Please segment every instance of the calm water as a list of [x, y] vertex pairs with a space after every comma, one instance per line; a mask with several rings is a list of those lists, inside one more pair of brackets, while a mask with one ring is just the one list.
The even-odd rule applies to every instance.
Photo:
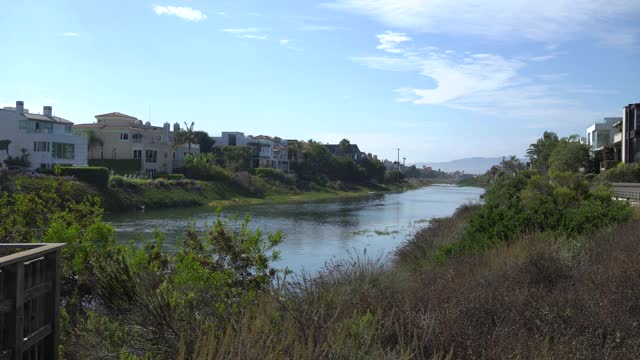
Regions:
[[[257, 205], [228, 208], [222, 213], [226, 216], [252, 214], [251, 228], [261, 228], [265, 232], [274, 232], [279, 229], [286, 235], [280, 247], [281, 259], [277, 265], [297, 271], [317, 272], [328, 260], [344, 258], [351, 252], [361, 253], [366, 249], [368, 255], [385, 256], [422, 227], [427, 226], [429, 218], [450, 216], [457, 207], [465, 203], [478, 201], [484, 190], [479, 188], [449, 186], [443, 185], [426, 187], [401, 193], [372, 195], [368, 198], [290, 205]], [[115, 226], [117, 239], [121, 241], [149, 238], [154, 228], [166, 234], [168, 247], [177, 239], [181, 239], [187, 225], [192, 222], [198, 230], [204, 230], [217, 216], [212, 208], [190, 208], [147, 211], [108, 215], [105, 219]]]

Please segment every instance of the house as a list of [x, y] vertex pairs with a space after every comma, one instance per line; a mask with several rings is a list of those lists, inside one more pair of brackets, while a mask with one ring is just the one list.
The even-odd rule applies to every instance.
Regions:
[[112, 112], [95, 116], [97, 122], [88, 124], [80, 124], [73, 127], [77, 132], [86, 134], [88, 138], [94, 138], [99, 139], [89, 144], [89, 163], [109, 165], [113, 168], [123, 168], [123, 163], [138, 165], [133, 168], [133, 172], [139, 172], [151, 177], [161, 173], [170, 173], [175, 169], [183, 166], [185, 157], [190, 153], [199, 153], [199, 144], [174, 144], [174, 133], [180, 131], [179, 123], [175, 123], [172, 131], [169, 123], [165, 123], [162, 127], [154, 126], [148, 121], [144, 123], [138, 118], [117, 112]]
[[333, 155], [346, 158], [349, 158], [357, 162], [361, 161], [362, 159], [366, 157], [366, 153], [361, 152], [359, 148], [356, 144], [349, 144], [348, 147], [341, 146], [340, 144], [326, 144], [325, 146]]
[[606, 146], [614, 144], [615, 125], [622, 121], [622, 117], [606, 117], [602, 120], [597, 121], [586, 130], [586, 144], [594, 151], [602, 150]]
[[290, 166], [288, 146], [288, 141], [263, 135], [255, 136], [246, 136], [241, 132], [222, 132], [221, 137], [214, 137], [215, 141], [214, 147], [237, 146], [247, 146], [251, 148], [250, 168], [256, 168], [265, 167], [272, 168], [287, 172], [290, 170]]
[[622, 153], [621, 160], [626, 163], [638, 162], [640, 159], [640, 110], [640, 103], [636, 103], [634, 104], [630, 104], [624, 107], [623, 111], [623, 115], [621, 123], [621, 131], [619, 137], [621, 144], [621, 151]]
[[3, 161], [8, 155], [13, 157], [21, 155], [23, 148], [27, 151], [31, 169], [42, 168], [51, 168], [57, 164], [65, 166], [87, 166], [87, 138], [73, 134], [72, 129], [73, 123], [66, 119], [53, 115], [53, 110], [51, 106], [43, 106], [43, 114], [32, 113], [25, 109], [23, 101], [17, 101], [15, 107], [6, 107], [0, 110], [0, 140], [11, 140], [7, 150], [0, 151], [0, 166], [3, 166]]

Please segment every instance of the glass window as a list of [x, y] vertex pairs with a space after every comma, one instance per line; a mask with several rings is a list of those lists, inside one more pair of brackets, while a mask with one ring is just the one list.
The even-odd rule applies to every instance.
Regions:
[[157, 151], [155, 150], [146, 150], [145, 153], [145, 161], [151, 163], [156, 163], [157, 161]]
[[62, 143], [58, 143], [54, 142], [51, 146], [52, 157], [58, 159], [74, 159], [75, 145], [73, 144]]
[[50, 144], [49, 142], [41, 141], [37, 141], [39, 142], [34, 142], [33, 151], [36, 152], [50, 152]]
[[121, 133], [120, 135], [120, 139], [123, 140], [128, 140], [129, 136], [129, 134], [127, 133]]
[[133, 158], [136, 159], [141, 159], [142, 157], [142, 150], [134, 150], [133, 153]]

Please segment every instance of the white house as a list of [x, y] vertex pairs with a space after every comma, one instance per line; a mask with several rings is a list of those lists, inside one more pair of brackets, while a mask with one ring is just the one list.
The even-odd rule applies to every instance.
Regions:
[[594, 124], [587, 128], [586, 135], [586, 144], [593, 150], [599, 150], [606, 146], [614, 143], [614, 135], [616, 132], [614, 125], [623, 119], [620, 117], [606, 117], [602, 120], [596, 121]]
[[[9, 156], [20, 156], [24, 148], [29, 155], [30, 169], [43, 168], [50, 168], [57, 164], [67, 166], [87, 166], [87, 137], [74, 135], [72, 131], [73, 122], [53, 115], [52, 106], [44, 106], [42, 114], [34, 114], [25, 109], [23, 101], [17, 101], [15, 107], [6, 107], [0, 110], [0, 140], [11, 140], [8, 150]], [[6, 151], [0, 151], [0, 167], [7, 156]]]

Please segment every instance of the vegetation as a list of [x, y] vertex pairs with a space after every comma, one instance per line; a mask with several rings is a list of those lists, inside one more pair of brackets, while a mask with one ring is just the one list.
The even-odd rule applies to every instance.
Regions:
[[93, 185], [98, 188], [107, 188], [109, 181], [109, 170], [104, 167], [59, 167], [60, 174], [64, 176], [74, 176], [79, 180], [87, 183]]
[[2, 162], [4, 162], [6, 166], [16, 166], [28, 168], [31, 164], [29, 160], [29, 154], [27, 150], [28, 149], [23, 148], [21, 149], [21, 153], [20, 155], [12, 156], [8, 155], [8, 149], [7, 152], [7, 158]]
[[140, 159], [88, 159], [88, 165], [98, 167], [106, 167], [112, 172], [119, 175], [132, 174], [139, 173], [142, 168], [142, 163]]

